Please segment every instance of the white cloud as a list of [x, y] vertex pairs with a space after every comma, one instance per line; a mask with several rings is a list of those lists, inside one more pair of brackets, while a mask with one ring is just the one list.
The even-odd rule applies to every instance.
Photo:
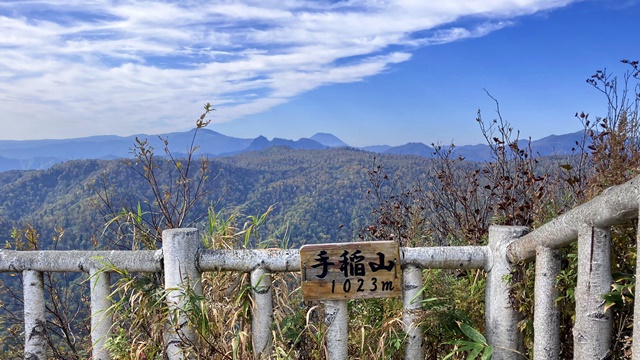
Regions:
[[[153, 133], [186, 128], [184, 121], [199, 110], [202, 102], [211, 101], [219, 108], [213, 121], [228, 121], [264, 111], [303, 93], [325, 85], [359, 81], [386, 71], [395, 64], [409, 60], [411, 48], [481, 36], [509, 25], [514, 17], [568, 5], [573, 0], [367, 0], [333, 1], [275, 0], [216, 1], [195, 0], [175, 1], [128, 0], [22, 0], [0, 2], [0, 113], [1, 139], [81, 136], [96, 133]], [[161, 126], [154, 121], [160, 117], [164, 119]]]

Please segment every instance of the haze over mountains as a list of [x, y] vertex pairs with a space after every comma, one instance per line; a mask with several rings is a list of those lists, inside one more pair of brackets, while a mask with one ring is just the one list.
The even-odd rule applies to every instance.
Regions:
[[[51, 140], [28, 140], [22, 141], [0, 140], [0, 171], [16, 170], [46, 169], [55, 164], [70, 160], [89, 159], [114, 159], [131, 157], [131, 151], [136, 138], [145, 139], [162, 154], [164, 145], [160, 137], [169, 141], [171, 151], [175, 154], [186, 153], [193, 138], [193, 130], [185, 132], [177, 132], [159, 135], [135, 135], [126, 137], [114, 136], [97, 136], [71, 139]], [[276, 138], [269, 140], [263, 136], [252, 139], [231, 137], [208, 129], [200, 129], [196, 141], [199, 147], [197, 154], [212, 157], [233, 155], [249, 151], [257, 151], [276, 146], [284, 146], [294, 149], [317, 150], [350, 146], [332, 134], [318, 133], [309, 138], [295, 140]], [[532, 150], [542, 156], [570, 154], [577, 141], [582, 138], [583, 131], [561, 135], [553, 135], [531, 142]], [[400, 146], [377, 145], [360, 148], [362, 150], [379, 153], [392, 154], [413, 155], [430, 158], [434, 152], [433, 147], [420, 143], [408, 143]], [[480, 161], [491, 160], [488, 145], [466, 145], [454, 148], [455, 153], [471, 161]]]

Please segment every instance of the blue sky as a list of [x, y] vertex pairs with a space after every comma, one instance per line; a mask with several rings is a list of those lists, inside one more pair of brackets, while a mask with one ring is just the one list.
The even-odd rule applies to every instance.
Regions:
[[495, 117], [495, 105], [483, 89], [499, 100], [502, 116], [526, 137], [538, 138], [580, 130], [580, 124], [573, 116], [579, 110], [602, 116], [606, 113], [605, 99], [584, 80], [602, 67], [619, 74], [626, 70], [620, 59], [639, 59], [640, 2], [636, 0], [605, 1], [601, 0], [368, 0], [338, 1], [274, 0], [215, 1], [209, 0], [160, 1], [111, 0], [1, 0], [0, 5], [0, 139], [68, 138], [95, 135], [153, 134], [189, 130], [206, 101], [217, 106], [209, 128], [234, 137], [252, 138], [260, 135], [296, 139], [320, 132], [333, 133], [352, 146], [399, 145], [407, 142], [473, 144], [483, 141], [474, 118], [479, 108], [487, 121]]

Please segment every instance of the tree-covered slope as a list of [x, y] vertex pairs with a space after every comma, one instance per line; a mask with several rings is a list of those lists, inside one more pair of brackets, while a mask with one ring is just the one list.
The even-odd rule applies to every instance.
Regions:
[[[285, 147], [273, 147], [266, 150], [210, 159], [210, 175], [207, 186], [212, 192], [196, 207], [199, 211], [192, 216], [198, 218], [205, 214], [208, 206], [213, 205], [217, 211], [230, 212], [235, 210], [245, 215], [256, 215], [264, 212], [273, 204], [266, 231], [279, 237], [288, 234], [291, 244], [338, 241], [347, 241], [356, 237], [358, 232], [368, 221], [370, 209], [367, 193], [369, 188], [368, 171], [375, 165], [382, 165], [390, 175], [397, 174], [409, 182], [418, 179], [423, 175], [431, 160], [412, 156], [372, 154], [368, 152], [350, 149], [296, 150]], [[98, 194], [108, 195], [116, 213], [125, 205], [133, 207], [139, 202], [145, 211], [154, 198], [143, 178], [130, 166], [119, 160], [79, 160], [62, 163], [47, 170], [0, 172], [0, 236], [6, 240], [13, 228], [19, 228], [29, 223], [39, 230], [44, 245], [50, 243], [57, 227], [65, 230], [64, 237], [57, 247], [77, 249], [93, 247], [93, 239], [100, 242], [104, 225], [109, 219], [103, 216], [104, 205]], [[159, 160], [159, 181], [169, 183], [171, 175], [164, 160]]]

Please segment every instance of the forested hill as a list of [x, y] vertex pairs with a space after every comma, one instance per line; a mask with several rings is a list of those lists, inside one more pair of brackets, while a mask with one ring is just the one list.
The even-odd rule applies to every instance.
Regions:
[[[214, 204], [216, 210], [228, 214], [235, 209], [245, 216], [262, 214], [273, 204], [274, 209], [263, 232], [281, 238], [288, 232], [291, 244], [342, 241], [347, 241], [356, 237], [359, 230], [369, 222], [371, 208], [367, 193], [371, 186], [368, 179], [368, 171], [379, 164], [392, 176], [397, 175], [408, 182], [422, 178], [433, 160], [415, 156], [376, 154], [364, 151], [342, 148], [318, 150], [296, 150], [284, 147], [273, 147], [264, 150], [211, 159], [209, 185], [213, 192], [204, 202], [198, 215], [204, 215], [207, 204]], [[8, 239], [12, 230], [30, 224], [40, 232], [43, 245], [50, 244], [56, 228], [62, 228], [65, 233], [57, 248], [78, 249], [92, 248], [92, 238], [101, 243], [101, 234], [108, 219], [101, 215], [101, 203], [97, 193], [106, 188], [117, 209], [125, 205], [145, 204], [151, 201], [152, 195], [143, 178], [121, 160], [75, 160], [56, 165], [47, 170], [0, 172], [0, 240]], [[166, 170], [159, 175], [161, 181], [167, 180], [170, 175]]]

